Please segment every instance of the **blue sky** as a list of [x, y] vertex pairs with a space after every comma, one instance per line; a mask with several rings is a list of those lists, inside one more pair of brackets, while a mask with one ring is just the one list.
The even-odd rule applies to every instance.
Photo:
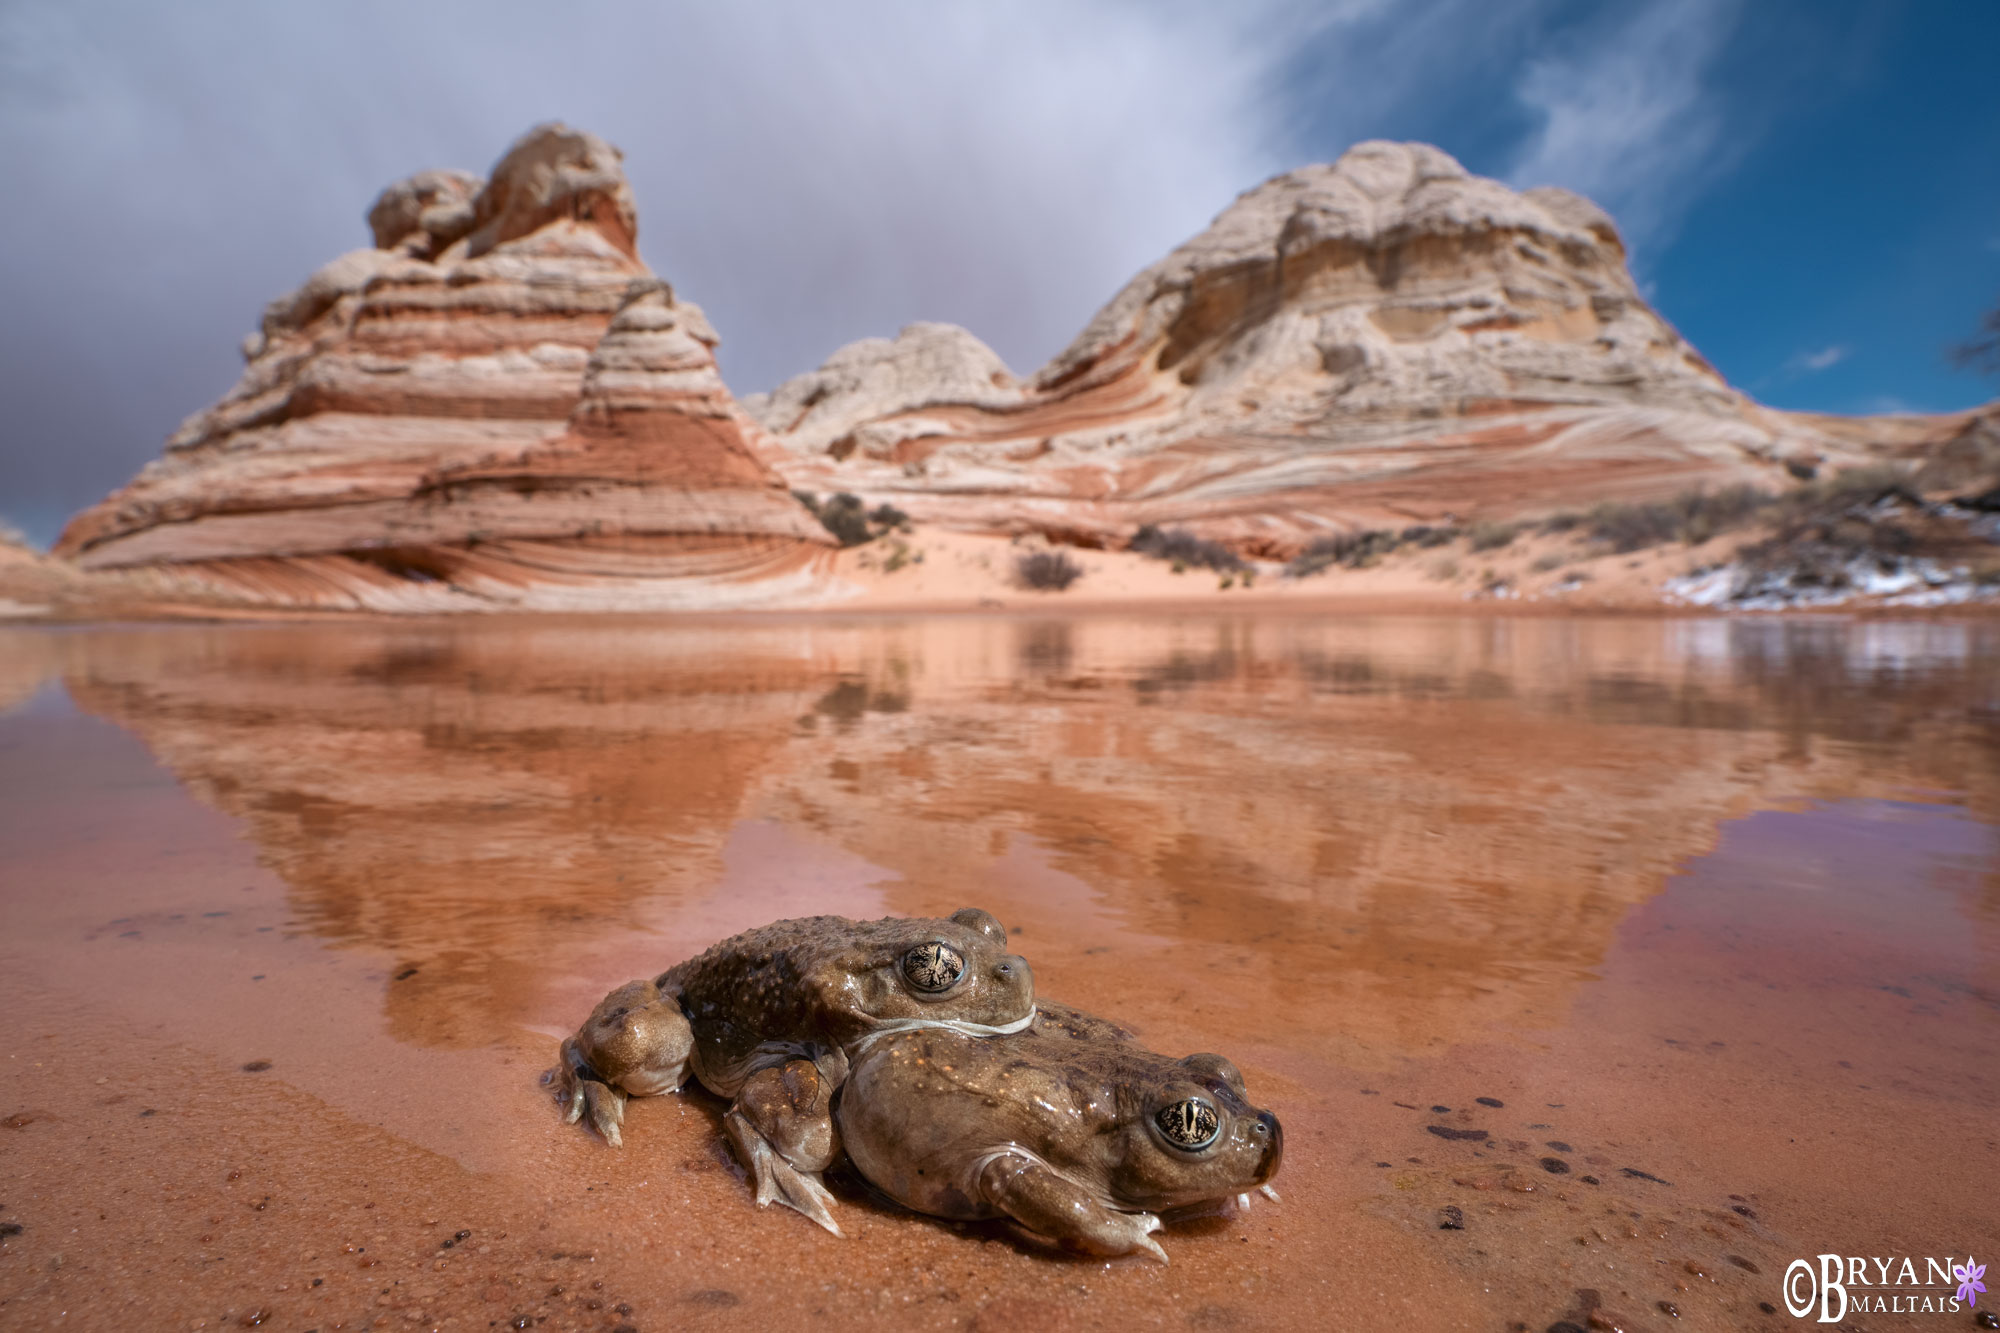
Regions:
[[1846, 412], [1958, 409], [2000, 395], [2000, 383], [1951, 370], [1942, 355], [2000, 296], [2000, 2], [1867, 3], [1862, 0], [1344, 0], [1218, 4], [1085, 0], [930, 6], [891, 0], [714, 5], [353, 0], [339, 7], [271, 5], [260, 0], [10, 0], [0, 8], [0, 352], [0, 514], [40, 541], [151, 458], [182, 417], [218, 397], [241, 368], [234, 347], [267, 302], [367, 235], [361, 217], [382, 185], [425, 166], [487, 167], [525, 127], [555, 117], [599, 132], [626, 150], [647, 261], [711, 314], [731, 386], [749, 393], [816, 364], [840, 344], [926, 318], [965, 324], [1025, 373], [1061, 348], [1120, 285], [1261, 179], [1373, 137], [1424, 139], [1513, 185], [1560, 184], [1597, 198], [1621, 221], [1643, 290], [1735, 384], [1774, 406]]

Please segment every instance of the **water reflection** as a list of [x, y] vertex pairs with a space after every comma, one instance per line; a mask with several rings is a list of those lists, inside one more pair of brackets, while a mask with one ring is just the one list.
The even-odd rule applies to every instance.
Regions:
[[[760, 919], [762, 885], [838, 859], [844, 894], [873, 883], [883, 910], [932, 913], [977, 900], [1027, 932], [1022, 945], [1067, 999], [1222, 1036], [1262, 1032], [1281, 1013], [1292, 1050], [1364, 1062], [1510, 1027], [1556, 1024], [1626, 916], [1736, 816], [1809, 798], [1948, 793], [1978, 821], [2000, 823], [1993, 761], [2000, 646], [1988, 625], [1510, 620], [1186, 619], [796, 622], [695, 626], [626, 623], [223, 626], [8, 633], [0, 642], [8, 700], [59, 673], [78, 706], [130, 728], [200, 798], [236, 817], [290, 887], [296, 920], [324, 940], [383, 950], [409, 979], [385, 990], [391, 1032], [426, 1045], [475, 1046], [537, 1014], [539, 987], [620, 932], [678, 950]], [[724, 853], [755, 843], [759, 870], [731, 875]]]

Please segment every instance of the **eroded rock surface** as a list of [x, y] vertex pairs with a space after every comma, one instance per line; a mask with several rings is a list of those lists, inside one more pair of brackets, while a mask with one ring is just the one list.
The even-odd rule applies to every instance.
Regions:
[[811, 563], [828, 538], [748, 446], [749, 424], [722, 383], [712, 355], [717, 339], [698, 308], [676, 298], [635, 255], [636, 215], [616, 150], [595, 136], [552, 123], [528, 132], [482, 181], [463, 172], [426, 171], [387, 188], [367, 214], [376, 247], [338, 257], [269, 308], [246, 344], [244, 377], [219, 403], [189, 419], [133, 483], [72, 520], [55, 549], [85, 570], [145, 570], [161, 599], [386, 610], [631, 608], [747, 604], [795, 594], [812, 583]]
[[922, 519], [982, 530], [1039, 530], [1088, 542], [1118, 542], [1142, 523], [1186, 524], [1251, 550], [1283, 555], [1323, 531], [1655, 495], [1702, 483], [1788, 484], [1786, 465], [1860, 460], [1867, 445], [1763, 408], [1736, 392], [1639, 295], [1613, 221], [1590, 201], [1558, 189], [1509, 190], [1427, 145], [1370, 142], [1247, 191], [1206, 230], [1131, 280], [1068, 348], [1028, 381], [1016, 383], [993, 354], [965, 331], [930, 324], [840, 350], [824, 367], [746, 405], [790, 452], [775, 460], [797, 485], [890, 500]]

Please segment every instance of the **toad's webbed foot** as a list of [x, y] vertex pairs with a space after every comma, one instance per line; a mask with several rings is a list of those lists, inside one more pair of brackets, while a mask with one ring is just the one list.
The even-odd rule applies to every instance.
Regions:
[[1093, 1254], [1114, 1256], [1142, 1251], [1167, 1264], [1166, 1252], [1151, 1236], [1164, 1226], [1156, 1215], [1144, 1212], [1130, 1213], [1107, 1208], [1080, 1187], [1031, 1155], [1017, 1151], [996, 1153], [979, 1171], [975, 1183], [987, 1202], [1031, 1232]]
[[575, 1035], [562, 1042], [557, 1066], [548, 1077], [567, 1123], [575, 1123], [587, 1115], [592, 1126], [613, 1146], [622, 1146], [622, 1126], [626, 1097], [655, 1095], [676, 1090], [683, 1084], [693, 1043], [692, 1031], [675, 998], [661, 994], [654, 982], [641, 979], [615, 989], [601, 1001]]
[[829, 1112], [835, 1084], [810, 1060], [799, 1058], [752, 1074], [740, 1090], [723, 1123], [742, 1161], [755, 1178], [759, 1207], [776, 1201], [795, 1209], [837, 1236], [842, 1234], [829, 1209], [834, 1201], [818, 1177], [839, 1155], [839, 1140]]

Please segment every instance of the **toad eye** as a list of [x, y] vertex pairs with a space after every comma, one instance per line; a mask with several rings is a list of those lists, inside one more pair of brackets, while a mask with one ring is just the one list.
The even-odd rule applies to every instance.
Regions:
[[904, 957], [902, 963], [903, 974], [913, 988], [928, 993], [938, 993], [949, 989], [959, 981], [965, 972], [965, 961], [957, 951], [940, 941], [933, 941], [913, 947]]
[[1203, 1098], [1188, 1098], [1165, 1107], [1156, 1114], [1156, 1123], [1168, 1142], [1177, 1148], [1191, 1152], [1202, 1150], [1213, 1144], [1219, 1136], [1220, 1122], [1216, 1109]]

